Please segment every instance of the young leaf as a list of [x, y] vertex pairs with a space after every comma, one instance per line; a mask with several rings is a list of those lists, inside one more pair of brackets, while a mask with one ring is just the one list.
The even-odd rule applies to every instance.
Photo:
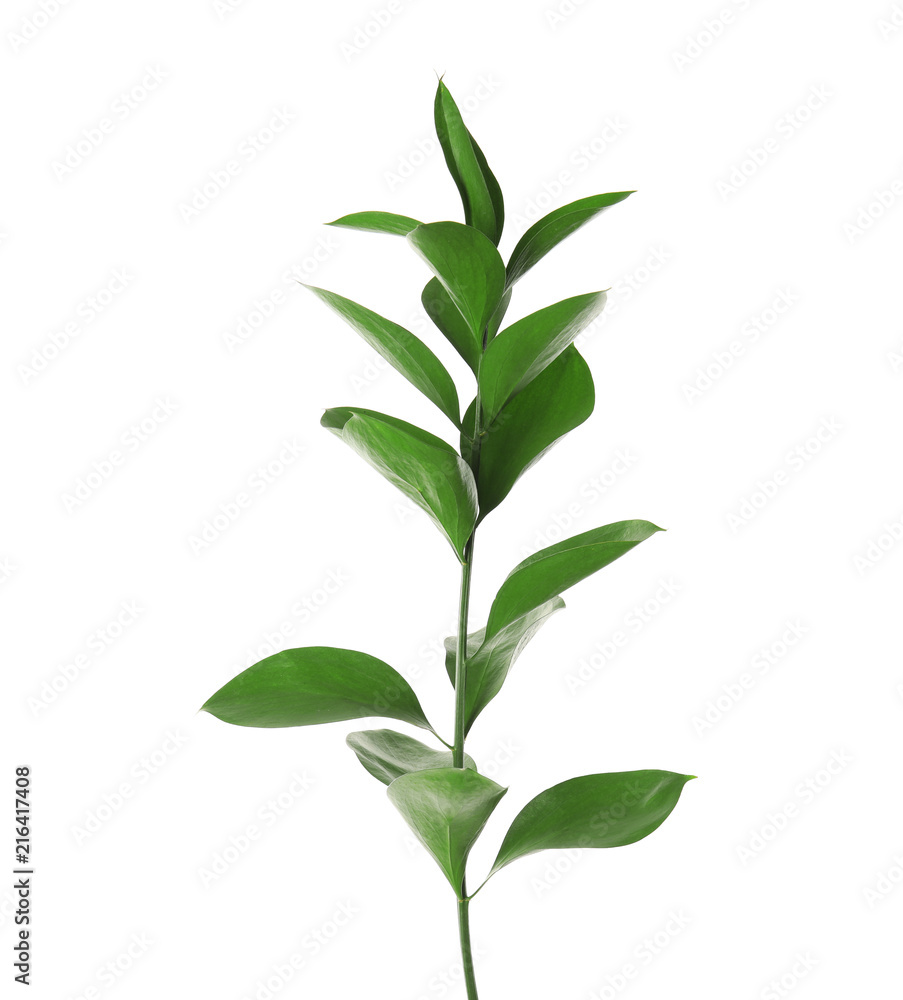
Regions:
[[331, 226], [355, 229], [364, 231], [384, 233], [403, 236], [422, 223], [409, 217], [386, 212], [371, 211], [349, 214], [327, 224]]
[[553, 211], [530, 227], [517, 243], [507, 266], [507, 286], [511, 286], [555, 246], [605, 209], [626, 199], [634, 191], [627, 191], [597, 195], [578, 200]]
[[507, 790], [472, 769], [440, 768], [409, 773], [398, 778], [388, 786], [388, 796], [419, 839], [440, 866], [456, 893], [460, 893], [463, 884], [467, 857], [471, 848], [496, 806]]
[[361, 335], [363, 339], [437, 406], [456, 426], [460, 428], [460, 411], [456, 387], [451, 377], [440, 361], [426, 345], [406, 329], [341, 295], [313, 286], [306, 286], [343, 318]]
[[[372, 775], [387, 785], [403, 774], [430, 769], [452, 767], [452, 752], [435, 750], [409, 736], [387, 729], [355, 732], [347, 736], [346, 743], [354, 751], [363, 767]], [[475, 770], [476, 766], [472, 758], [465, 754], [465, 767]]]
[[422, 224], [408, 234], [408, 242], [428, 265], [445, 288], [482, 349], [483, 332], [501, 300], [505, 283], [505, 268], [498, 251], [489, 239], [473, 227], [450, 221]]
[[543, 549], [523, 561], [512, 570], [497, 593], [490, 610], [485, 634], [490, 638], [499, 633], [508, 625], [612, 562], [661, 529], [647, 520], [628, 520], [614, 523], [593, 529]]
[[[565, 607], [564, 601], [556, 596], [508, 625], [487, 641], [485, 637], [486, 630], [482, 629], [468, 636], [465, 678], [465, 734], [469, 731], [474, 721], [486, 706], [500, 692], [509, 671], [520, 654], [539, 629], [553, 613]], [[446, 657], [446, 668], [453, 686], [455, 682], [455, 660], [457, 645], [456, 636], [445, 639]]]
[[466, 224], [475, 227], [497, 245], [501, 236], [504, 219], [504, 210], [501, 190], [481, 151], [464, 123], [458, 108], [445, 84], [440, 79], [434, 103], [434, 115], [436, 131], [450, 173], [459, 191], [463, 204]]
[[438, 278], [434, 277], [424, 287], [421, 297], [423, 307], [434, 323], [476, 375], [479, 368], [482, 351], [482, 344], [480, 339], [472, 330], [451, 299], [445, 288]]
[[[502, 502], [521, 475], [540, 459], [551, 446], [589, 417], [594, 407], [594, 387], [588, 366], [572, 344], [502, 409], [493, 422], [484, 428], [481, 444], [478, 477], [481, 519]], [[473, 426], [474, 408], [473, 402], [462, 420], [462, 454], [471, 462], [472, 448], [467, 436]]]
[[695, 777], [661, 770], [639, 770], [588, 775], [571, 779], [554, 786], [536, 796], [515, 818], [504, 840], [490, 875], [518, 858], [547, 849], [590, 848], [607, 848], [628, 845], [643, 839], [659, 827], [673, 810], [687, 781]]
[[446, 442], [413, 425], [381, 413], [365, 409], [343, 407], [326, 410], [320, 423], [338, 436], [426, 513], [449, 541], [459, 558], [463, 559], [464, 546], [474, 528], [478, 511], [475, 481], [468, 465]]
[[497, 335], [487, 346], [479, 373], [479, 383], [485, 423], [490, 424], [506, 402], [529, 383], [569, 346], [577, 336], [603, 309], [607, 294], [602, 291], [572, 297], [537, 311], [517, 321]]
[[402, 675], [380, 659], [355, 650], [313, 646], [286, 650], [267, 657], [238, 674], [210, 697], [201, 709], [230, 724], [257, 728], [278, 728], [312, 725], [375, 716], [394, 718], [433, 732], [415, 693]]

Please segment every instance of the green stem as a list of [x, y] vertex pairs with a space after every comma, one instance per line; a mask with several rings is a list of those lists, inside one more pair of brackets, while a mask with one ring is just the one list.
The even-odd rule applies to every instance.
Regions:
[[[469, 915], [469, 907], [470, 899], [465, 897], [458, 900], [458, 919], [463, 968], [468, 1000], [478, 1000], [478, 996], [474, 970], [470, 936]], [[466, 891], [462, 885], [462, 894]]]
[[[466, 664], [469, 602], [476, 527], [473, 532], [465, 545], [463, 556], [459, 608], [457, 643], [455, 665], [455, 719], [453, 757], [453, 767], [464, 768], [464, 758], [466, 697]], [[480, 393], [478, 389], [475, 406], [473, 444], [470, 462], [474, 477], [478, 477], [482, 429]]]
[[[455, 725], [453, 755], [453, 767], [464, 768], [465, 725], [466, 719], [466, 668], [469, 602], [476, 527], [473, 532], [465, 545], [463, 556], [455, 666]], [[470, 899], [467, 894], [466, 877], [462, 882], [457, 903], [459, 934], [463, 969], [468, 1000], [478, 1000], [470, 936], [469, 911]], [[473, 444], [470, 463], [475, 478], [478, 478], [482, 432], [482, 407], [478, 388], [475, 404]], [[485, 352], [487, 338], [484, 330], [483, 347]]]
[[474, 533], [465, 545], [461, 581], [455, 671], [455, 720], [453, 754], [453, 767], [463, 768], [464, 762], [466, 691], [465, 674], [469, 601], [474, 543]]

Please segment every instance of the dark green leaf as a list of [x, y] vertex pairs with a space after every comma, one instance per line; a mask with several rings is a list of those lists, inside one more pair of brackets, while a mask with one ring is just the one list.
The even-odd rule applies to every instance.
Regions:
[[462, 315], [452, 301], [447, 291], [438, 278], [433, 277], [423, 289], [421, 300], [425, 310], [434, 323], [473, 371], [476, 375], [479, 368], [482, 351], [482, 342], [471, 329]]
[[576, 201], [556, 209], [531, 226], [518, 242], [509, 261], [507, 269], [507, 286], [511, 286], [556, 245], [591, 219], [609, 207], [622, 201], [635, 192], [628, 191], [596, 195]]
[[428, 265], [443, 285], [482, 348], [483, 332], [502, 298], [505, 282], [505, 268], [498, 251], [489, 239], [473, 227], [454, 222], [437, 222], [419, 226], [407, 235], [409, 243]]
[[[594, 387], [588, 366], [572, 344], [506, 405], [484, 431], [481, 441], [478, 479], [481, 519], [502, 502], [521, 475], [540, 459], [551, 446], [589, 417], [594, 406]], [[473, 402], [462, 420], [462, 453], [471, 462], [472, 449], [466, 435], [473, 426], [474, 408]]]
[[661, 529], [645, 520], [629, 520], [598, 527], [543, 549], [523, 561], [511, 571], [499, 590], [491, 606], [486, 632], [491, 637], [501, 632], [505, 627], [612, 562]]
[[687, 781], [695, 777], [662, 770], [639, 770], [588, 775], [567, 780], [539, 794], [515, 818], [503, 842], [490, 875], [518, 858], [546, 849], [607, 848], [628, 845], [643, 839], [659, 827], [673, 810]]
[[[346, 741], [366, 770], [380, 781], [387, 785], [403, 774], [430, 769], [452, 767], [452, 752], [435, 750], [409, 736], [387, 729], [382, 730], [355, 732], [348, 735]], [[465, 754], [465, 767], [476, 770], [476, 766], [471, 757]]]
[[464, 546], [474, 528], [478, 509], [475, 483], [470, 468], [450, 445], [420, 428], [384, 414], [359, 408], [335, 408], [325, 411], [320, 423], [342, 439], [418, 506], [426, 512], [449, 541], [459, 558], [463, 558]]
[[509, 399], [518, 393], [570, 345], [577, 336], [603, 309], [606, 297], [605, 291], [572, 297], [537, 311], [517, 321], [502, 331], [488, 344], [479, 373], [479, 383], [485, 423], [489, 424]]
[[408, 330], [370, 310], [336, 293], [312, 286], [306, 286], [331, 307], [361, 335], [363, 339], [447, 415], [456, 426], [460, 428], [460, 412], [456, 388], [450, 375], [430, 349]]
[[458, 108], [445, 84], [439, 80], [434, 106], [434, 114], [436, 131], [448, 168], [462, 199], [466, 223], [478, 229], [497, 246], [500, 238], [504, 219], [504, 211], [501, 190], [482, 153], [464, 123]]
[[467, 855], [496, 806], [507, 790], [474, 770], [449, 768], [413, 772], [399, 777], [389, 785], [388, 794], [413, 831], [442, 869], [457, 894], [463, 885]]
[[[485, 637], [486, 630], [482, 629], [468, 636], [465, 681], [465, 732], [469, 732], [474, 721], [486, 706], [500, 692], [509, 671], [523, 649], [552, 614], [566, 606], [560, 597], [555, 597], [512, 622], [487, 641]], [[456, 636], [445, 639], [446, 655], [446, 668], [453, 685], [455, 681]]]
[[406, 216], [385, 212], [371, 211], [350, 214], [327, 224], [331, 226], [356, 229], [364, 231], [384, 233], [403, 236], [421, 224], [419, 221]]
[[415, 693], [403, 676], [383, 661], [362, 652], [340, 648], [315, 646], [286, 650], [269, 656], [243, 671], [218, 690], [200, 709], [230, 724], [262, 728], [295, 727], [377, 716], [399, 719], [421, 728], [432, 731]]

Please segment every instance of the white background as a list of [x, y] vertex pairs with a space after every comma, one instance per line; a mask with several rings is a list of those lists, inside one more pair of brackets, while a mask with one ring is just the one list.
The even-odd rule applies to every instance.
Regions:
[[[903, 340], [899, 312], [903, 163], [899, 132], [903, 9], [886, 3], [581, 3], [398, 0], [316, 5], [275, 0], [115, 3], [110, 0], [13, 0], [4, 6], [2, 276], [4, 290], [2, 588], [6, 813], [0, 855], [12, 871], [14, 766], [33, 766], [35, 868], [33, 994], [41, 998], [459, 997], [454, 900], [442, 876], [342, 740], [357, 724], [274, 731], [231, 728], [196, 708], [267, 646], [333, 644], [371, 651], [410, 675], [429, 714], [451, 732], [451, 692], [435, 649], [454, 619], [459, 567], [431, 523], [317, 423], [323, 407], [351, 403], [386, 410], [446, 435], [449, 425], [292, 276], [334, 289], [423, 332], [419, 293], [428, 273], [401, 239], [322, 228], [343, 213], [380, 208], [428, 220], [462, 217], [456, 192], [431, 136], [435, 72], [443, 73], [506, 193], [505, 255], [537, 214], [591, 193], [637, 188], [639, 192], [560, 246], [518, 285], [509, 320], [569, 295], [611, 286], [608, 316], [581, 344], [597, 383], [596, 413], [531, 471], [481, 530], [476, 553], [473, 628], [509, 569], [538, 544], [624, 518], [647, 518], [670, 529], [570, 593], [475, 728], [467, 749], [508, 792], [471, 859], [472, 882], [482, 877], [512, 816], [539, 790], [578, 773], [653, 767], [696, 774], [668, 822], [645, 842], [613, 852], [533, 855], [495, 878], [472, 905], [481, 998], [889, 996], [899, 993], [901, 671], [899, 650]], [[190, 541], [243, 491], [252, 502], [200, 552]], [[0, 890], [4, 981], [12, 982], [11, 873]], [[425, 334], [470, 397], [466, 368], [433, 330]], [[214, 186], [229, 160], [238, 165], [225, 188]]]

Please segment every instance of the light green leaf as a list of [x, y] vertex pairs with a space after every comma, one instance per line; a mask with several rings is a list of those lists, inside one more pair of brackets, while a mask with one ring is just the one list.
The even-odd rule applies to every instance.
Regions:
[[450, 173], [457, 187], [463, 203], [466, 223], [478, 229], [497, 246], [501, 236], [504, 219], [504, 210], [501, 190], [482, 153], [464, 123], [458, 108], [445, 84], [440, 79], [435, 97], [434, 114], [436, 131]]
[[[354, 751], [364, 768], [375, 777], [387, 785], [403, 774], [430, 769], [452, 767], [452, 752], [435, 750], [409, 736], [387, 729], [355, 732], [347, 736], [346, 743]], [[475, 770], [476, 766], [472, 758], [465, 754], [464, 767]]]
[[450, 375], [433, 352], [414, 335], [404, 328], [369, 309], [335, 293], [313, 286], [306, 286], [343, 318], [361, 335], [363, 339], [437, 406], [456, 426], [460, 428], [460, 411], [456, 387]]
[[558, 208], [541, 219], [528, 229], [515, 246], [507, 267], [507, 286], [511, 286], [555, 246], [601, 212], [627, 198], [634, 191], [626, 191], [591, 196]]
[[434, 323], [473, 371], [475, 375], [479, 368], [482, 351], [482, 342], [471, 329], [438, 278], [432, 277], [423, 289], [421, 300], [425, 310]]
[[442, 284], [482, 348], [484, 330], [503, 296], [505, 281], [505, 268], [497, 249], [487, 237], [473, 227], [455, 222], [436, 222], [419, 226], [407, 235], [408, 242], [428, 265]]
[[612, 562], [661, 529], [647, 520], [628, 520], [614, 523], [593, 529], [543, 549], [523, 561], [511, 571], [496, 595], [490, 610], [486, 633], [489, 638], [499, 633], [510, 624]]
[[286, 650], [267, 657], [238, 674], [208, 699], [201, 709], [230, 724], [257, 728], [278, 728], [312, 725], [375, 716], [398, 719], [427, 730], [433, 731], [413, 690], [403, 676], [383, 661], [366, 653], [341, 648], [313, 646]]
[[[468, 650], [465, 667], [465, 733], [469, 731], [473, 723], [485, 707], [500, 691], [514, 662], [536, 633], [552, 614], [566, 606], [561, 597], [554, 597], [511, 623], [486, 642], [486, 629], [469, 634], [467, 644]], [[446, 656], [446, 668], [453, 686], [455, 682], [457, 637], [450, 637], [445, 640]]]
[[413, 229], [422, 224], [419, 221], [405, 216], [386, 212], [371, 211], [349, 214], [327, 224], [331, 226], [404, 236]]
[[538, 794], [515, 818], [504, 840], [490, 875], [516, 859], [547, 849], [592, 848], [611, 848], [635, 843], [655, 831], [674, 809], [685, 784], [695, 776], [660, 770], [639, 770], [588, 775], [567, 780]]
[[490, 423], [509, 399], [518, 393], [569, 346], [578, 335], [603, 309], [606, 298], [605, 291], [572, 297], [537, 311], [517, 321], [502, 331], [488, 344], [479, 373], [479, 383], [485, 423]]
[[[481, 441], [478, 477], [481, 520], [506, 497], [517, 480], [555, 443], [590, 416], [594, 403], [594, 387], [588, 366], [572, 344], [566, 349], [503, 408], [492, 423], [485, 427]], [[462, 453], [468, 461], [472, 461], [472, 445], [468, 437], [474, 426], [474, 405], [472, 402], [462, 421]]]
[[470, 468], [450, 445], [416, 426], [378, 412], [354, 407], [326, 409], [320, 423], [338, 436], [426, 513], [449, 541], [459, 558], [463, 560], [463, 548], [475, 525], [478, 509], [475, 483]]
[[388, 786], [388, 796], [419, 839], [440, 866], [456, 893], [460, 893], [464, 880], [466, 861], [470, 850], [496, 806], [507, 790], [474, 770], [449, 768], [416, 771], [399, 777]]

